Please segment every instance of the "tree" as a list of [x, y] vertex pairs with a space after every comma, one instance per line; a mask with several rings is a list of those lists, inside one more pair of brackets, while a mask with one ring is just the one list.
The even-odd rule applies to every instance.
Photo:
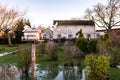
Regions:
[[102, 27], [106, 29], [107, 32], [110, 32], [112, 28], [120, 25], [120, 18], [119, 20], [120, 16], [120, 0], [108, 0], [108, 1], [107, 5], [102, 5], [104, 4], [99, 3], [92, 8], [94, 9], [88, 9], [90, 8], [86, 9], [86, 14], [85, 18], [89, 19], [94, 20], [94, 21], [98, 27]]
[[79, 30], [81, 31], [79, 31], [75, 34], [79, 36], [79, 38], [81, 38], [83, 37], [84, 39], [84, 36], [82, 32], [82, 29]]
[[0, 6], [0, 31], [4, 31], [8, 40], [8, 45], [11, 46], [12, 46], [11, 38], [9, 34], [10, 31], [14, 31], [15, 30], [15, 26], [13, 25], [16, 20], [20, 19], [23, 15], [20, 11], [16, 10], [13, 8], [8, 8], [5, 6]]
[[27, 20], [23, 18], [18, 20], [17, 20], [14, 25], [16, 26], [15, 34], [17, 42], [20, 43], [21, 43], [21, 36], [23, 36], [23, 32], [22, 32], [24, 28], [25, 25], [31, 26], [29, 19]]

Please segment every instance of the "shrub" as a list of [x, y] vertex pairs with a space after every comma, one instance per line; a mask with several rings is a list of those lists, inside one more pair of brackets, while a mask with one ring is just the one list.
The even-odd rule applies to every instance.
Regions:
[[38, 54], [40, 56], [45, 54], [46, 52], [45, 47], [45, 43], [40, 43], [37, 48]]
[[105, 33], [102, 40], [106, 41], [107, 40], [109, 39], [109, 33]]
[[101, 40], [100, 40], [97, 45], [99, 53], [103, 54], [107, 54], [108, 56], [108, 54], [112, 56], [111, 57], [110, 61], [111, 67], [117, 67], [115, 66], [120, 65], [120, 48], [119, 50], [120, 46], [120, 38], [116, 38], [112, 39], [112, 38], [105, 41]]
[[97, 52], [100, 54], [108, 54], [109, 52], [107, 49], [108, 46], [107, 45], [109, 41], [105, 41], [99, 40], [97, 43]]
[[64, 45], [64, 56], [66, 63], [64, 64], [68, 64], [72, 65], [76, 64], [74, 65], [78, 64], [78, 60], [76, 61], [74, 60], [78, 59], [82, 59], [84, 57], [84, 53], [78, 48], [79, 47], [73, 46], [73, 43], [69, 41], [66, 41]]
[[84, 52], [88, 52], [87, 45], [87, 40], [84, 38], [78, 38], [75, 43], [76, 46]]
[[78, 34], [78, 38], [84, 38], [84, 36], [81, 28], [76, 34], [77, 36]]
[[112, 68], [113, 67], [117, 67], [115, 66], [120, 65], [120, 49], [119, 48], [115, 48], [115, 47], [111, 50], [113, 51], [111, 55], [112, 56], [110, 61], [111, 63]]
[[88, 43], [88, 52], [92, 53], [96, 53], [97, 51], [97, 40], [95, 39], [91, 39]]
[[49, 40], [46, 38], [42, 39], [44, 40], [43, 43], [47, 43]]
[[87, 55], [85, 58], [84, 65], [85, 63], [85, 65], [90, 67], [90, 71], [88, 76], [88, 80], [107, 80], [108, 76], [107, 72], [108, 72], [109, 65], [109, 61], [110, 57], [109, 56], [99, 55], [101, 56], [95, 55]]
[[110, 39], [108, 43], [107, 42], [107, 47], [106, 47], [109, 52], [111, 56], [111, 61], [110, 59], [111, 62], [111, 66], [113, 67], [117, 67], [115, 66], [120, 65], [120, 48], [119, 50], [120, 46], [120, 38], [113, 38], [115, 39]]
[[[32, 62], [31, 57], [31, 49], [27, 47], [31, 45], [23, 45], [25, 46], [21, 45], [23, 46], [19, 46], [19, 49], [23, 49], [19, 51], [18, 54], [19, 58], [18, 56], [18, 65], [22, 70], [23, 71], [22, 78], [27, 77], [29, 77], [30, 78], [28, 73]], [[29, 80], [30, 80], [30, 79], [29, 78]]]
[[51, 41], [48, 41], [46, 45], [46, 52], [48, 55], [49, 60], [57, 60], [58, 58], [58, 46], [55, 42]]
[[67, 40], [65, 39], [67, 38], [63, 37], [59, 40], [63, 43]]
[[71, 41], [65, 41], [64, 46], [64, 47], [67, 46], [73, 46], [73, 42]]

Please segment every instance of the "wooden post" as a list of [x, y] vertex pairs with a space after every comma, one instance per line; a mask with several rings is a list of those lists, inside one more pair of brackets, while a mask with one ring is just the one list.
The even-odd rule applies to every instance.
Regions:
[[32, 51], [31, 55], [32, 59], [32, 68], [33, 80], [36, 80], [36, 44], [34, 40], [32, 43]]

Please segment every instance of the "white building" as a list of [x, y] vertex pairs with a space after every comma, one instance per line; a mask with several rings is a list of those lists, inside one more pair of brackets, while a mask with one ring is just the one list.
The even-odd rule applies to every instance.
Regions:
[[81, 28], [84, 35], [84, 37], [90, 39], [91, 38], [95, 38], [96, 37], [95, 32], [95, 25], [93, 21], [89, 20], [54, 20], [53, 22], [53, 26], [54, 24], [56, 28], [53, 30], [53, 39], [57, 39], [65, 37], [66, 39], [70, 39], [77, 38], [76, 32], [77, 33]]
[[53, 36], [53, 32], [50, 28], [46, 28], [41, 35], [42, 35], [42, 39], [46, 38], [47, 39], [51, 39]]
[[23, 33], [24, 31], [24, 36], [22, 38], [23, 41], [32, 41], [36, 40], [39, 41], [40, 39], [40, 30], [36, 28], [30, 28], [30, 27], [26, 25], [24, 28]]

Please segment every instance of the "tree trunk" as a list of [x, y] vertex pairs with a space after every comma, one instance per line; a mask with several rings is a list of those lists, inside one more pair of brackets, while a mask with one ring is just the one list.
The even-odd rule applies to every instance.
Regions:
[[8, 32], [7, 33], [8, 44], [9, 46], [13, 46], [11, 40], [11, 38]]

